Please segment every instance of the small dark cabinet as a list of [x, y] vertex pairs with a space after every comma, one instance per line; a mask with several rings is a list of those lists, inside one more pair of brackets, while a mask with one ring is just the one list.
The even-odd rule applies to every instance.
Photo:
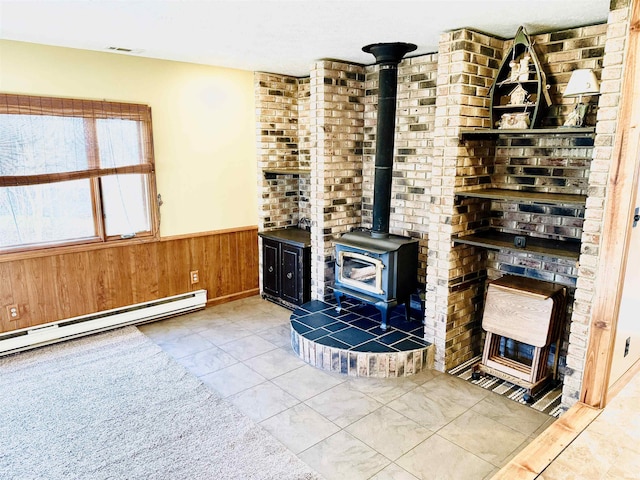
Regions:
[[310, 249], [308, 232], [296, 229], [285, 229], [261, 233], [263, 244], [262, 248], [263, 258], [263, 278], [262, 295], [285, 305], [302, 305], [310, 300]]

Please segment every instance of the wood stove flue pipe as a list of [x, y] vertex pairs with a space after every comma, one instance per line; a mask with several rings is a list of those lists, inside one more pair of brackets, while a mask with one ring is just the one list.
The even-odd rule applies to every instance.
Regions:
[[378, 108], [377, 117], [375, 167], [374, 188], [373, 219], [373, 226], [371, 234], [372, 238], [385, 238], [389, 236], [389, 226], [393, 162], [397, 89], [397, 66], [405, 54], [415, 50], [417, 46], [413, 44], [396, 42], [397, 43], [381, 43], [364, 46], [363, 51], [374, 55], [379, 66]]

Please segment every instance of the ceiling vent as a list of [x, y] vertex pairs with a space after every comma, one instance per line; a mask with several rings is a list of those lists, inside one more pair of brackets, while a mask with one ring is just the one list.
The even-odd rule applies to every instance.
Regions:
[[130, 53], [137, 54], [142, 53], [143, 49], [133, 49], [122, 47], [112, 46], [108, 46], [110, 47], [106, 47], [106, 50], [123, 53]]

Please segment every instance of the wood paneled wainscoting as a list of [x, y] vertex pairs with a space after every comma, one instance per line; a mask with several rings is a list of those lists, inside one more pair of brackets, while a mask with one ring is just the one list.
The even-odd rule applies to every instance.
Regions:
[[[257, 294], [259, 290], [259, 272], [257, 227], [240, 228], [166, 238], [156, 241], [140, 243], [134, 241], [121, 245], [45, 254], [40, 252], [19, 257], [0, 257], [0, 333], [188, 292], [203, 289], [207, 290], [208, 306]], [[7, 309], [8, 305], [18, 305], [19, 319], [10, 320]], [[190, 272], [196, 270], [199, 274], [199, 283], [191, 284]]]

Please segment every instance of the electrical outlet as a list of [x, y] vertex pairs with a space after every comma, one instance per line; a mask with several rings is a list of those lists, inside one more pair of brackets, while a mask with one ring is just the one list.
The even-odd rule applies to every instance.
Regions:
[[199, 281], [199, 274], [198, 270], [195, 270], [190, 272], [190, 280], [192, 285], [198, 283]]
[[7, 315], [10, 321], [16, 321], [20, 318], [20, 314], [19, 309], [17, 305], [13, 304], [14, 305], [9, 305], [6, 307]]

